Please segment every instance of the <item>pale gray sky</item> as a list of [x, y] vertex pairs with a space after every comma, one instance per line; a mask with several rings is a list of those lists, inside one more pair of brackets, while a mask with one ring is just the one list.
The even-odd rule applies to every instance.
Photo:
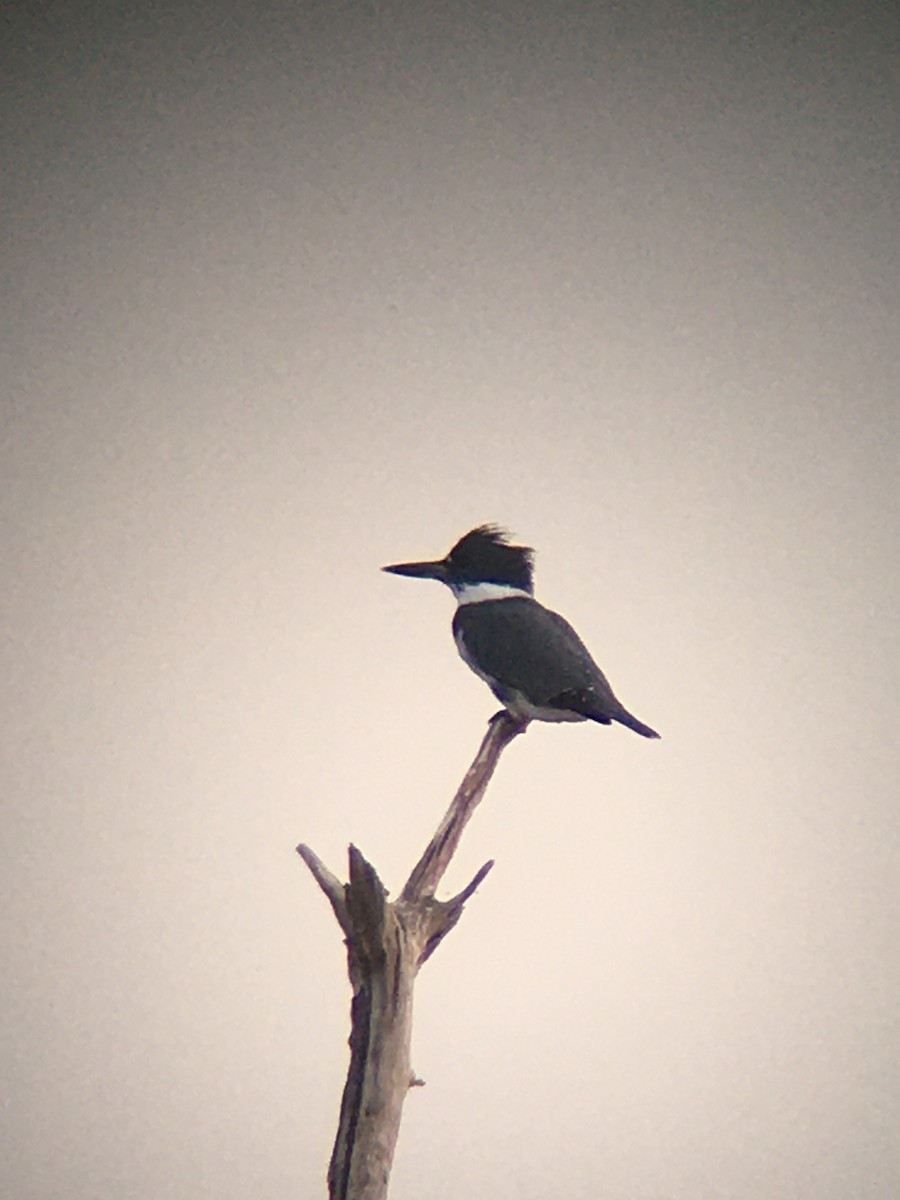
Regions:
[[382, 563], [442, 554], [471, 525], [497, 520], [537, 549], [537, 596], [572, 619], [626, 704], [664, 736], [650, 744], [621, 728], [536, 726], [509, 748], [446, 883], [457, 888], [490, 856], [498, 865], [420, 978], [413, 1064], [428, 1084], [408, 1097], [391, 1200], [893, 1200], [900, 1192], [900, 844], [896, 612], [898, 569], [898, 19], [889, 4], [810, 4], [799, 14], [753, 4], [266, 4], [249, 6], [40, 9], [11, 22], [4, 159], [8, 230], [2, 460], [4, 607], [3, 1127], [1, 1193], [17, 1200], [265, 1200], [322, 1195], [347, 1057], [349, 990], [337, 923], [292, 848], [303, 839], [338, 871], [353, 840], [396, 892], [446, 807], [496, 704], [455, 655], [444, 588], [380, 574]]

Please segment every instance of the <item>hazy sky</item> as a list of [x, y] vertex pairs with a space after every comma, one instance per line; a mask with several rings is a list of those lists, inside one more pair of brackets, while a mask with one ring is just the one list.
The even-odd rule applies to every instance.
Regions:
[[444, 588], [379, 573], [382, 563], [440, 555], [473, 524], [497, 520], [537, 549], [537, 595], [575, 623], [626, 705], [664, 736], [651, 744], [618, 727], [535, 725], [509, 748], [445, 884], [457, 890], [488, 857], [498, 864], [419, 980], [413, 1062], [427, 1086], [408, 1097], [391, 1200], [891, 1200], [900, 1194], [900, 780], [897, 623], [900, 312], [897, 10], [887, 3], [781, 5], [670, 3], [256, 5], [23, 6], [8, 25], [3, 165], [7, 236], [2, 410], [4, 977], [1, 1194], [15, 1200], [257, 1200], [321, 1197], [347, 1059], [349, 992], [338, 925], [293, 848], [303, 839], [340, 873], [353, 840], [396, 893], [445, 809], [497, 704], [455, 655]]

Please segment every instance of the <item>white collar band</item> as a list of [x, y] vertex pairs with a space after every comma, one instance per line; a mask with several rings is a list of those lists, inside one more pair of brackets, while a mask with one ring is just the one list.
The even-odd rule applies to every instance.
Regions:
[[452, 584], [450, 585], [459, 605], [512, 598], [531, 598], [530, 593], [526, 590], [509, 585], [490, 582]]

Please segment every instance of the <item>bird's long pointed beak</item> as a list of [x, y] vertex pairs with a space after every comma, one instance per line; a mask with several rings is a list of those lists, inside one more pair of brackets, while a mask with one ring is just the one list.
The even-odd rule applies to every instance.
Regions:
[[383, 567], [382, 570], [399, 575], [416, 578], [431, 579], [446, 582], [447, 574], [446, 564], [444, 560], [434, 561], [394, 564]]

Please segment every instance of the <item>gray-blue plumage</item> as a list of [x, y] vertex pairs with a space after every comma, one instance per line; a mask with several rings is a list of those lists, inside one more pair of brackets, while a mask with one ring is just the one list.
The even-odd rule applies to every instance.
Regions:
[[565, 619], [532, 598], [522, 596], [459, 605], [453, 617], [453, 635], [463, 660], [489, 685], [496, 696], [516, 716], [553, 721], [590, 719], [606, 725], [615, 720], [646, 737], [659, 736], [624, 708], [574, 629]]
[[520, 720], [618, 722], [649, 739], [660, 736], [624, 708], [576, 632], [566, 620], [533, 599], [533, 553], [530, 548], [511, 545], [503, 531], [495, 526], [481, 526], [461, 538], [443, 560], [390, 565], [383, 570], [406, 576], [437, 579], [451, 588], [459, 604], [453, 619], [453, 633], [460, 654], [473, 671], [482, 678], [511, 713]]

